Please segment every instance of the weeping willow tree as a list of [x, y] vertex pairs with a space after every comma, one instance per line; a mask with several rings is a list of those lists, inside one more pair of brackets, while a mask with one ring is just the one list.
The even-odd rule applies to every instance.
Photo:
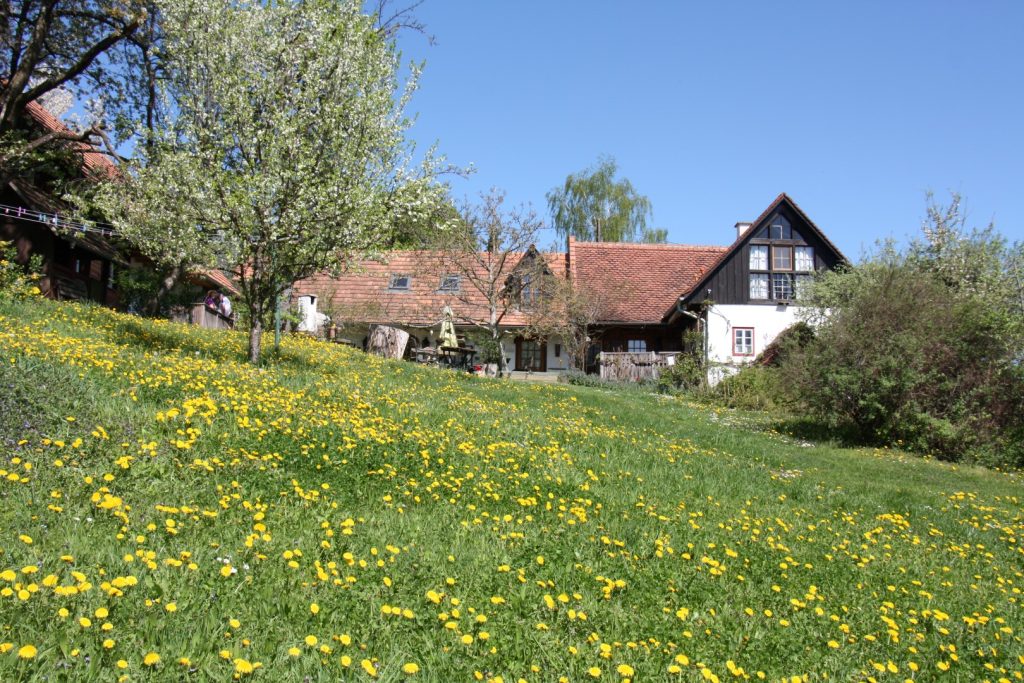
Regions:
[[619, 167], [613, 157], [602, 157], [595, 166], [568, 176], [561, 188], [555, 188], [546, 195], [553, 226], [560, 235], [587, 241], [619, 241], [664, 242], [667, 237], [667, 230], [649, 228], [647, 222], [653, 209], [647, 197], [638, 193], [628, 179], [615, 179]]
[[143, 132], [138, 158], [126, 164], [124, 181], [111, 184], [98, 201], [121, 233], [156, 263], [202, 265], [230, 270], [238, 281], [249, 327], [249, 358], [256, 363], [261, 355], [261, 336], [278, 298], [297, 280], [337, 267], [345, 251], [369, 251], [387, 242], [394, 226], [416, 222], [434, 213], [445, 192], [436, 181], [440, 166], [431, 149], [418, 164], [406, 134], [412, 122], [404, 112], [417, 83], [419, 66], [413, 65], [407, 80], [399, 79], [399, 59], [391, 31], [382, 30], [377, 17], [364, 14], [358, 1], [299, 0], [223, 2], [219, 0], [167, 0], [161, 4], [167, 79], [161, 83], [161, 123]]

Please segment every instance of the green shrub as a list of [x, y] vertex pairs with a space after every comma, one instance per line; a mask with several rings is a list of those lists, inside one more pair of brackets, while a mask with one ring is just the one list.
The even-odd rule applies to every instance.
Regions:
[[571, 369], [559, 375], [559, 382], [577, 386], [583, 386], [615, 390], [652, 391], [657, 387], [656, 382], [625, 382], [603, 379], [597, 375], [588, 374], [576, 369]]
[[1024, 428], [1024, 378], [1017, 360], [1015, 340], [1003, 323], [1004, 318], [983, 300], [952, 288], [932, 273], [899, 261], [868, 263], [851, 272], [834, 274], [826, 279], [828, 311], [815, 339], [785, 362], [781, 371], [783, 383], [796, 389], [803, 411], [834, 427], [854, 426], [867, 441], [902, 446], [952, 460], [971, 459], [1013, 466], [1024, 465], [1019, 436]]
[[701, 357], [697, 354], [691, 353], [681, 353], [676, 358], [675, 363], [662, 369], [656, 383], [659, 390], [664, 392], [675, 391], [693, 391], [704, 387], [707, 383], [705, 367]]
[[709, 391], [708, 395], [711, 399], [728, 407], [749, 410], [760, 410], [774, 413], [790, 409], [792, 405], [792, 398], [777, 369], [773, 367], [750, 365], [742, 369], [736, 374], [725, 378]]
[[28, 263], [24, 265], [18, 263], [16, 249], [12, 243], [0, 240], [0, 299], [21, 299], [41, 294], [37, 283], [40, 277], [38, 273], [43, 269], [41, 259], [38, 255], [31, 257]]

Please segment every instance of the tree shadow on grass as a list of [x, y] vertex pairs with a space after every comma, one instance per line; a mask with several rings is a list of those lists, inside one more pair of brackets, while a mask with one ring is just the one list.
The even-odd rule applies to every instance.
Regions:
[[774, 431], [800, 439], [816, 443], [829, 443], [848, 448], [872, 447], [885, 445], [851, 425], [833, 426], [812, 418], [797, 416], [788, 416], [779, 419], [771, 420], [765, 425], [765, 429]]

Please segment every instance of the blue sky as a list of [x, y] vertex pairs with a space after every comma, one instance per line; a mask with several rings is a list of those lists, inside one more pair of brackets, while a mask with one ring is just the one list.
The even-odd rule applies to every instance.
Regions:
[[416, 13], [437, 41], [430, 47], [422, 36], [407, 34], [401, 41], [404, 59], [424, 59], [427, 65], [411, 109], [419, 114], [412, 136], [424, 146], [436, 140], [451, 162], [477, 168], [471, 178], [452, 180], [454, 196], [465, 198], [493, 186], [504, 188], [513, 203], [531, 203], [546, 217], [545, 193], [604, 154], [616, 157], [622, 174], [653, 202], [653, 226], [668, 228], [670, 243], [729, 244], [735, 221], [754, 219], [780, 192], [787, 192], [854, 261], [878, 239], [916, 234], [924, 214], [927, 189], [944, 201], [952, 189], [963, 193], [972, 226], [995, 221], [998, 230], [1014, 240], [1024, 239], [1024, 52], [1024, 2], [963, 1], [847, 2], [615, 2], [426, 0]]

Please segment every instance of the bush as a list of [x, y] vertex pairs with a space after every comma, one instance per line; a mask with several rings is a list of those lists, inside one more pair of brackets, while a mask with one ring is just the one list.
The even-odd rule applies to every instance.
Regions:
[[24, 266], [18, 263], [16, 249], [12, 243], [0, 240], [0, 299], [21, 299], [41, 294], [37, 284], [42, 266], [41, 258], [37, 255], [30, 258], [29, 262]]
[[766, 411], [775, 413], [792, 408], [792, 399], [787, 387], [780, 377], [780, 371], [773, 367], [763, 367], [755, 364], [743, 368], [736, 374], [725, 378], [709, 391], [709, 398], [731, 408]]
[[675, 364], [663, 368], [656, 382], [658, 389], [665, 392], [672, 391], [692, 391], [706, 386], [706, 371], [701, 357], [694, 353], [683, 353], [676, 356]]
[[825, 277], [823, 298], [829, 311], [815, 339], [783, 363], [782, 382], [796, 389], [804, 411], [835, 427], [854, 426], [867, 441], [903, 446], [951, 460], [970, 459], [1017, 466], [1024, 465], [1024, 449], [1018, 437], [1024, 429], [1024, 377], [1016, 360], [1016, 340], [1008, 334], [1001, 315], [983, 300], [952, 288], [934, 274], [902, 261], [868, 263], [855, 270]]
[[588, 374], [576, 369], [570, 369], [558, 376], [559, 382], [580, 386], [617, 390], [630, 390], [653, 391], [657, 385], [653, 382], [623, 382], [604, 379], [597, 375]]

